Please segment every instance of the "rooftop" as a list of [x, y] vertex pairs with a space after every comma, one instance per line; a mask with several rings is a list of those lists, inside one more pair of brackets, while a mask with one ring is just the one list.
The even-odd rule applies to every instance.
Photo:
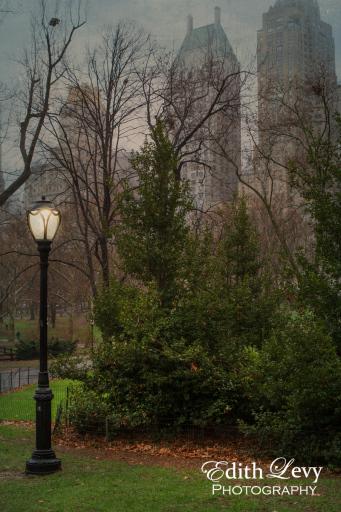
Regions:
[[270, 11], [273, 8], [280, 8], [295, 7], [299, 7], [304, 9], [308, 11], [312, 9], [316, 12], [316, 11], [319, 12], [319, 5], [317, 0], [276, 0], [276, 1], [273, 7], [270, 7]]
[[220, 57], [224, 57], [234, 52], [233, 51], [232, 47], [220, 22], [220, 8], [216, 7], [215, 10], [215, 22], [201, 27], [193, 28], [193, 20], [192, 16], [188, 16], [187, 25], [187, 33], [179, 52], [179, 56], [180, 56], [187, 52], [191, 52], [195, 50], [203, 50], [212, 52], [214, 56]]

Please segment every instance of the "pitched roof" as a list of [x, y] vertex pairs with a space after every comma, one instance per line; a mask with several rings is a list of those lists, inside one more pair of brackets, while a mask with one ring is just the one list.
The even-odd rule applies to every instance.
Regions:
[[192, 29], [191, 33], [187, 34], [183, 42], [179, 52], [180, 57], [185, 53], [197, 49], [208, 50], [212, 51], [214, 56], [220, 57], [224, 57], [233, 52], [232, 46], [229, 42], [224, 30], [220, 24], [212, 24], [200, 27]]

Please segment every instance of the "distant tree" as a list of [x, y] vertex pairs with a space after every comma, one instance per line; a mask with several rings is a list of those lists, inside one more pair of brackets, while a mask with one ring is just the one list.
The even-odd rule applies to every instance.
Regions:
[[335, 113], [335, 86], [321, 69], [313, 81], [303, 82], [297, 80], [285, 85], [281, 83], [269, 83], [265, 96], [260, 99], [269, 112], [268, 118], [262, 117], [262, 122], [259, 126], [259, 138], [253, 131], [255, 127], [249, 126], [250, 134], [254, 147], [249, 172], [237, 175], [258, 208], [266, 212], [269, 224], [282, 252], [287, 272], [279, 271], [287, 282], [295, 283], [291, 292], [292, 298], [297, 297], [314, 310], [318, 317], [325, 320], [333, 339], [341, 352], [341, 304], [340, 299], [341, 265], [341, 224], [340, 131], [340, 115]]
[[221, 262], [221, 270], [225, 277], [224, 282], [227, 286], [234, 283], [240, 284], [244, 279], [256, 279], [261, 266], [258, 236], [247, 211], [246, 200], [242, 198], [233, 203], [228, 217], [223, 224], [219, 245], [219, 254]]

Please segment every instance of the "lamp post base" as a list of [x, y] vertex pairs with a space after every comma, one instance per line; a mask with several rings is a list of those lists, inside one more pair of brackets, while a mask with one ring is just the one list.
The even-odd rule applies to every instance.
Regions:
[[61, 469], [61, 460], [57, 459], [53, 450], [37, 450], [32, 453], [32, 458], [26, 462], [26, 474], [35, 475], [45, 475], [53, 473]]

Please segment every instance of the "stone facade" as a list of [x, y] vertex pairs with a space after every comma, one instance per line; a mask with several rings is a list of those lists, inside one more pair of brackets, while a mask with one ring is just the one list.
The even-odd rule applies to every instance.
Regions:
[[[291, 120], [295, 118], [294, 109], [296, 104], [302, 117], [315, 131], [324, 130], [324, 112], [318, 89], [322, 83], [333, 109], [335, 104], [336, 90], [335, 49], [331, 26], [322, 20], [317, 0], [277, 0], [263, 16], [263, 27], [258, 32], [257, 56], [258, 78], [258, 123], [260, 152], [271, 156], [271, 163], [266, 170], [258, 169], [261, 174], [270, 172], [271, 178], [268, 183], [274, 194], [282, 196], [283, 204], [290, 206], [291, 202], [295, 203], [297, 198], [292, 195], [284, 167], [291, 158], [304, 158], [299, 140], [302, 136], [294, 120], [291, 126]], [[291, 132], [292, 138], [287, 135]]]
[[[220, 18], [220, 8], [215, 8], [214, 17], [214, 23], [193, 29], [193, 18], [189, 15], [187, 25], [187, 33], [178, 55], [178, 64], [184, 68], [191, 71], [197, 82], [195, 94], [202, 97], [201, 104], [197, 103], [197, 111], [206, 112], [213, 99], [215, 91], [208, 83], [202, 70], [210, 66], [219, 68], [220, 76], [236, 73], [230, 83], [229, 95], [233, 89], [238, 100], [238, 107], [233, 111], [215, 114], [203, 127], [197, 138], [202, 137], [202, 148], [196, 153], [194, 162], [186, 162], [182, 169], [182, 178], [188, 181], [195, 203], [198, 209], [206, 211], [231, 200], [238, 190], [238, 184], [236, 174], [236, 167], [240, 170], [241, 162], [241, 126], [239, 104], [240, 100], [240, 87], [239, 64], [222, 26]], [[224, 144], [224, 156], [219, 149], [217, 142], [219, 138], [219, 145]], [[190, 144], [186, 148], [187, 152], [191, 150]]]
[[61, 204], [65, 199], [68, 189], [68, 184], [63, 173], [59, 171], [56, 167], [46, 161], [38, 161], [33, 164], [31, 168], [31, 175], [24, 185], [24, 192], [23, 203], [26, 210], [32, 207], [33, 204], [43, 196], [48, 200], [52, 201], [56, 205]]
[[270, 8], [268, 12], [263, 15], [263, 28], [258, 31], [257, 44], [258, 81], [260, 90], [267, 86], [267, 83], [273, 79], [285, 83], [294, 78], [309, 80], [313, 79], [315, 74], [323, 70], [329, 75], [331, 80], [335, 80], [335, 49], [331, 26], [321, 20], [319, 7], [316, 0], [277, 0], [274, 6]]

